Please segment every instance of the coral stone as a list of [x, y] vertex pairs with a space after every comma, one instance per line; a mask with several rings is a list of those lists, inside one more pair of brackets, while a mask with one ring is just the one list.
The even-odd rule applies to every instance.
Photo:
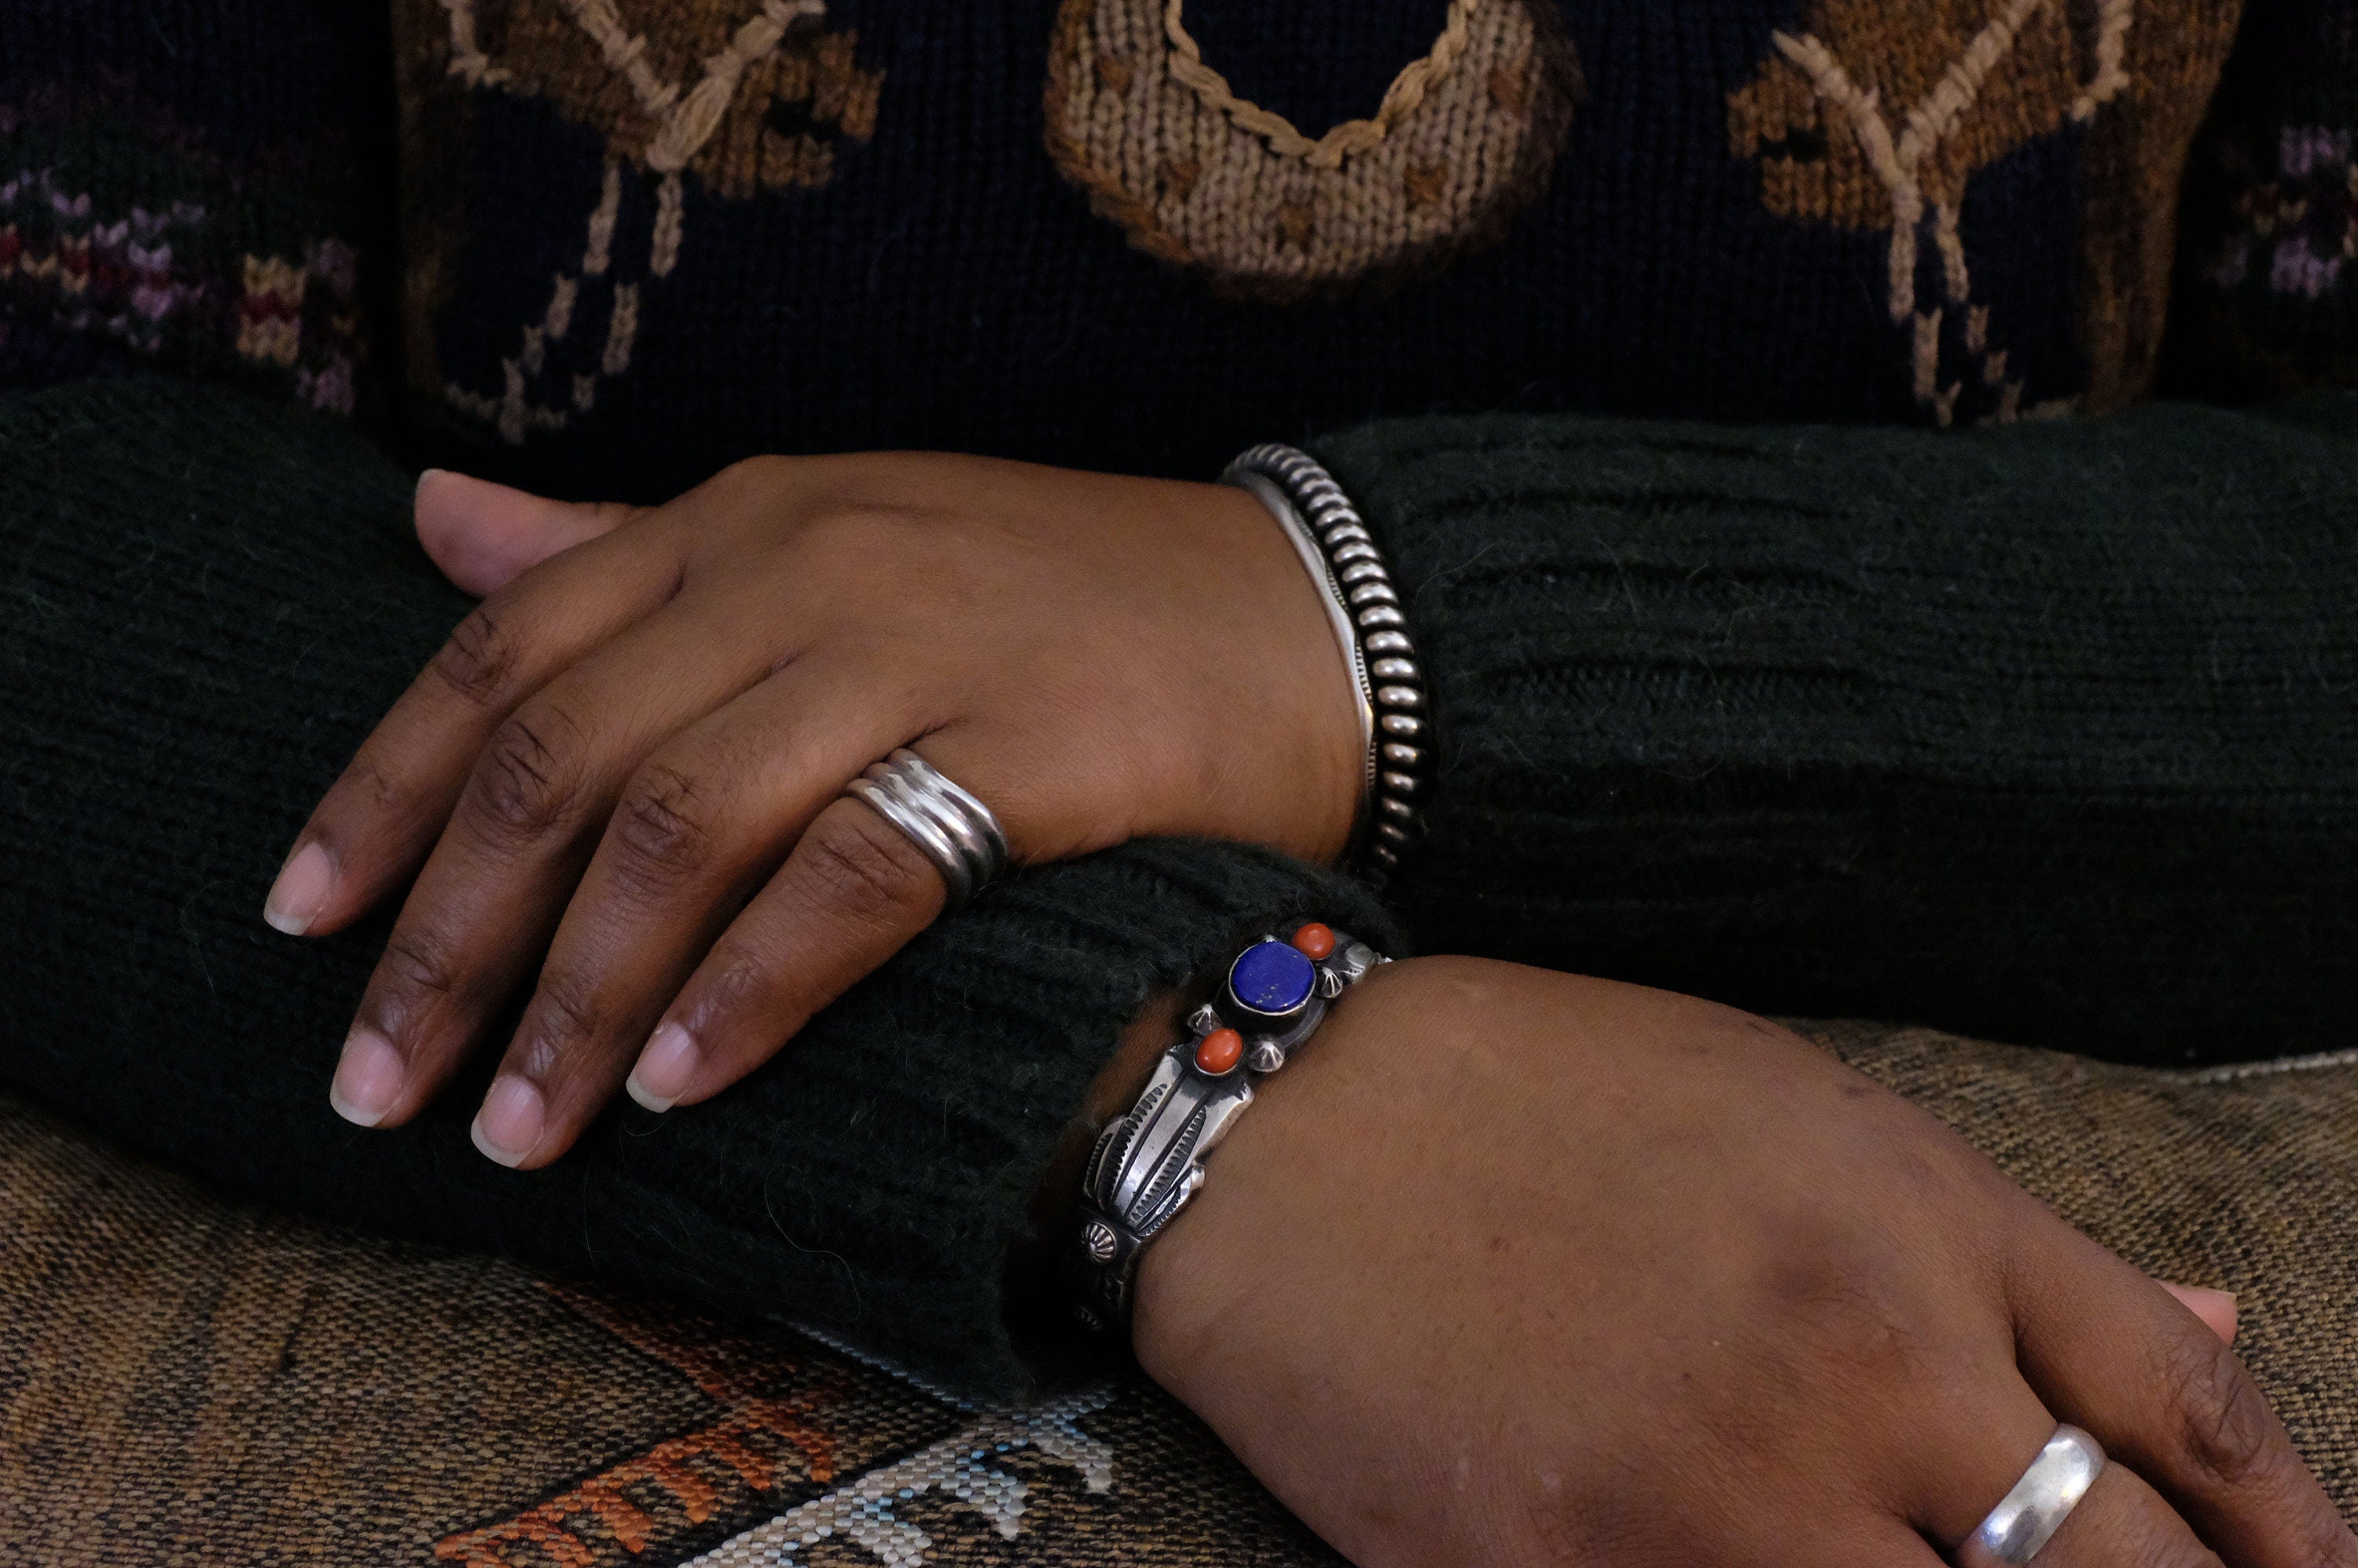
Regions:
[[1324, 924], [1313, 922], [1301, 925], [1292, 935], [1290, 944], [1313, 960], [1323, 960], [1332, 954], [1336, 946], [1336, 937], [1332, 929]]
[[1233, 1028], [1220, 1028], [1205, 1036], [1197, 1045], [1195, 1057], [1197, 1067], [1207, 1075], [1217, 1076], [1226, 1074], [1235, 1067], [1242, 1054], [1243, 1042], [1240, 1033]]
[[1230, 994], [1240, 1007], [1263, 1016], [1282, 1017], [1299, 1011], [1310, 999], [1316, 980], [1312, 962], [1298, 947], [1271, 938], [1256, 944], [1240, 955], [1232, 967], [1228, 980]]

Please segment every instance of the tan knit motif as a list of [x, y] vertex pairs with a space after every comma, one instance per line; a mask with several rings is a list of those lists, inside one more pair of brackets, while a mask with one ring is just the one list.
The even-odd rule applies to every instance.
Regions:
[[[686, 244], [687, 178], [727, 200], [830, 181], [836, 137], [865, 142], [873, 133], [882, 77], [856, 64], [856, 35], [825, 27], [826, 0], [700, 0], [622, 6], [614, 0], [517, 0], [495, 10], [482, 0], [403, 0], [396, 15], [406, 74], [431, 69], [469, 90], [538, 97], [605, 138], [608, 163], [598, 199], [586, 219], [580, 263], [554, 276], [541, 319], [519, 325], [517, 352], [503, 358], [498, 389], [445, 382], [437, 389], [442, 405], [486, 424], [510, 445], [566, 426], [595, 407], [600, 384], [626, 373], [635, 343], [643, 287], [673, 274]], [[582, 279], [612, 279], [595, 370], [558, 383], [543, 371], [550, 347], [569, 336]], [[413, 222], [412, 319], [427, 319], [463, 213]], [[644, 259], [613, 254], [624, 170], [653, 184], [654, 218]], [[426, 165], [443, 128], [416, 123], [447, 108], [405, 103], [412, 161]], [[426, 376], [433, 356], [429, 335], [412, 333], [413, 375]]]
[[1045, 138], [1057, 165], [1148, 254], [1199, 272], [1220, 291], [1277, 300], [1379, 290], [1493, 240], [1545, 182], [1581, 91], [1577, 65], [1547, 0], [1454, 0], [1432, 50], [1404, 67], [1369, 114], [1310, 136], [1279, 114], [1237, 95], [1185, 28], [1183, 0], [1065, 0], [1049, 53]]
[[[750, 5], [746, 0], [690, 0], [675, 5], [619, 7], [608, 0], [526, 0], [509, 8], [497, 51], [481, 55], [480, 80], [515, 93], [546, 99], [567, 118], [605, 135], [612, 156], [658, 175], [685, 171], [726, 198], [828, 182], [832, 167], [831, 132], [864, 142], [873, 132], [882, 77], [855, 64], [853, 34], [825, 30], [822, 5], [804, 2]], [[472, 0], [443, 1], [454, 17], [471, 8]], [[454, 70], [470, 70], [454, 49]]]
[[1387, 90], [1373, 118], [1355, 119], [1333, 127], [1314, 141], [1305, 136], [1284, 117], [1234, 95], [1224, 77], [1203, 61], [1198, 46], [1184, 27], [1184, 0], [1169, 0], [1164, 14], [1164, 30], [1170, 45], [1168, 67], [1171, 76], [1195, 91], [1206, 105], [1228, 116], [1245, 131], [1264, 140], [1274, 155], [1299, 157], [1319, 168], [1337, 168], [1348, 158], [1375, 148], [1393, 127], [1421, 106], [1428, 91], [1454, 68], [1467, 47], [1471, 18], [1483, 0], [1451, 0], [1443, 33], [1429, 54], [1406, 65]]
[[[2230, 39], [2236, 0], [1810, 0], [1796, 28], [1773, 35], [1773, 52], [1727, 102], [1731, 151], [1758, 164], [1763, 204], [1780, 217], [1888, 233], [1886, 308], [1907, 337], [1916, 398], [1946, 425], [1967, 377], [1996, 392], [1996, 417], [2043, 411], [2025, 408], [1984, 304], [1975, 300], [1960, 231], [1961, 208], [1972, 176], [2034, 141], [2076, 124], [2115, 164], [2125, 156], [2143, 187], [2174, 183], [2199, 106]], [[2166, 189], [2139, 190], [2147, 204], [2089, 201], [2087, 253], [2120, 246], [2119, 228], [2160, 226], [2165, 259], [2170, 200]], [[2123, 332], [2100, 330], [2098, 319], [2120, 309], [2097, 297], [2088, 335], [2096, 402], [2110, 404], [2127, 395], [2116, 365], [2131, 351]], [[1961, 327], [1967, 362], [1942, 361], [1944, 320]], [[2106, 265], [2093, 294], [2118, 294], [2113, 275], [2142, 266], [2140, 260]], [[1921, 279], [1928, 248], [1940, 281], [1929, 289]], [[2083, 168], [2083, 185], [2096, 192], [2107, 182]], [[2144, 328], [2158, 341], [2158, 311]]]

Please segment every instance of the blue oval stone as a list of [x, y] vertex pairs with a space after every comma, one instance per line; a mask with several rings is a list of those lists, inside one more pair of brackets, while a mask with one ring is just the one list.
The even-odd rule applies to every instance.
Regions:
[[1233, 964], [1228, 981], [1230, 993], [1239, 1006], [1260, 1014], [1281, 1016], [1297, 1011], [1310, 999], [1316, 980], [1311, 959], [1286, 942], [1271, 939], [1260, 942], [1243, 952]]

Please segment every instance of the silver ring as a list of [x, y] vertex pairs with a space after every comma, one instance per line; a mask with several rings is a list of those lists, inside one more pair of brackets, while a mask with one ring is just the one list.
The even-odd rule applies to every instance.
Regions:
[[2063, 1422], [2057, 1429], [2015, 1486], [1957, 1550], [1954, 1558], [1959, 1568], [2022, 1568], [2035, 1557], [2084, 1497], [2105, 1465], [2105, 1455], [2097, 1441], [2083, 1430]]
[[943, 875], [953, 907], [965, 903], [1002, 871], [1010, 860], [1005, 835], [994, 815], [981, 802], [907, 748], [899, 748], [848, 784], [845, 794], [860, 798], [910, 838]]

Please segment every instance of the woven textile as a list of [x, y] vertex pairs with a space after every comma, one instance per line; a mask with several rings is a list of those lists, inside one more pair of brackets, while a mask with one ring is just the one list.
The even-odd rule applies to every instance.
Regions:
[[0, 1540], [12, 1568], [146, 1568], [157, 1563], [467, 1564], [479, 1568], [668, 1568], [709, 1552], [711, 1564], [987, 1564], [1292, 1565], [1336, 1561], [1258, 1489], [1202, 1427], [1150, 1386], [1103, 1384], [1026, 1411], [967, 1408], [791, 1332], [727, 1323], [691, 1310], [534, 1280], [511, 1264], [369, 1238], [219, 1200], [8, 1100], [0, 1100]]
[[[1020, 1411], [968, 1409], [784, 1329], [754, 1329], [660, 1302], [533, 1279], [511, 1264], [378, 1241], [221, 1200], [16, 1104], [0, 1099], [0, 1532], [22, 1568], [124, 1568], [180, 1559], [260, 1565], [324, 1561], [529, 1568], [801, 1563], [1275, 1568], [1337, 1561], [1264, 1495], [1193, 1419], [1150, 1387], [1118, 1381]], [[1918, 1032], [1835, 1024], [1812, 1031], [1825, 1044], [1958, 1127], [2067, 1218], [2153, 1272], [2240, 1292], [2243, 1355], [2345, 1513], [2358, 1511], [2358, 1150], [2345, 1134], [2358, 1114], [2358, 1061], [2173, 1076]]]

